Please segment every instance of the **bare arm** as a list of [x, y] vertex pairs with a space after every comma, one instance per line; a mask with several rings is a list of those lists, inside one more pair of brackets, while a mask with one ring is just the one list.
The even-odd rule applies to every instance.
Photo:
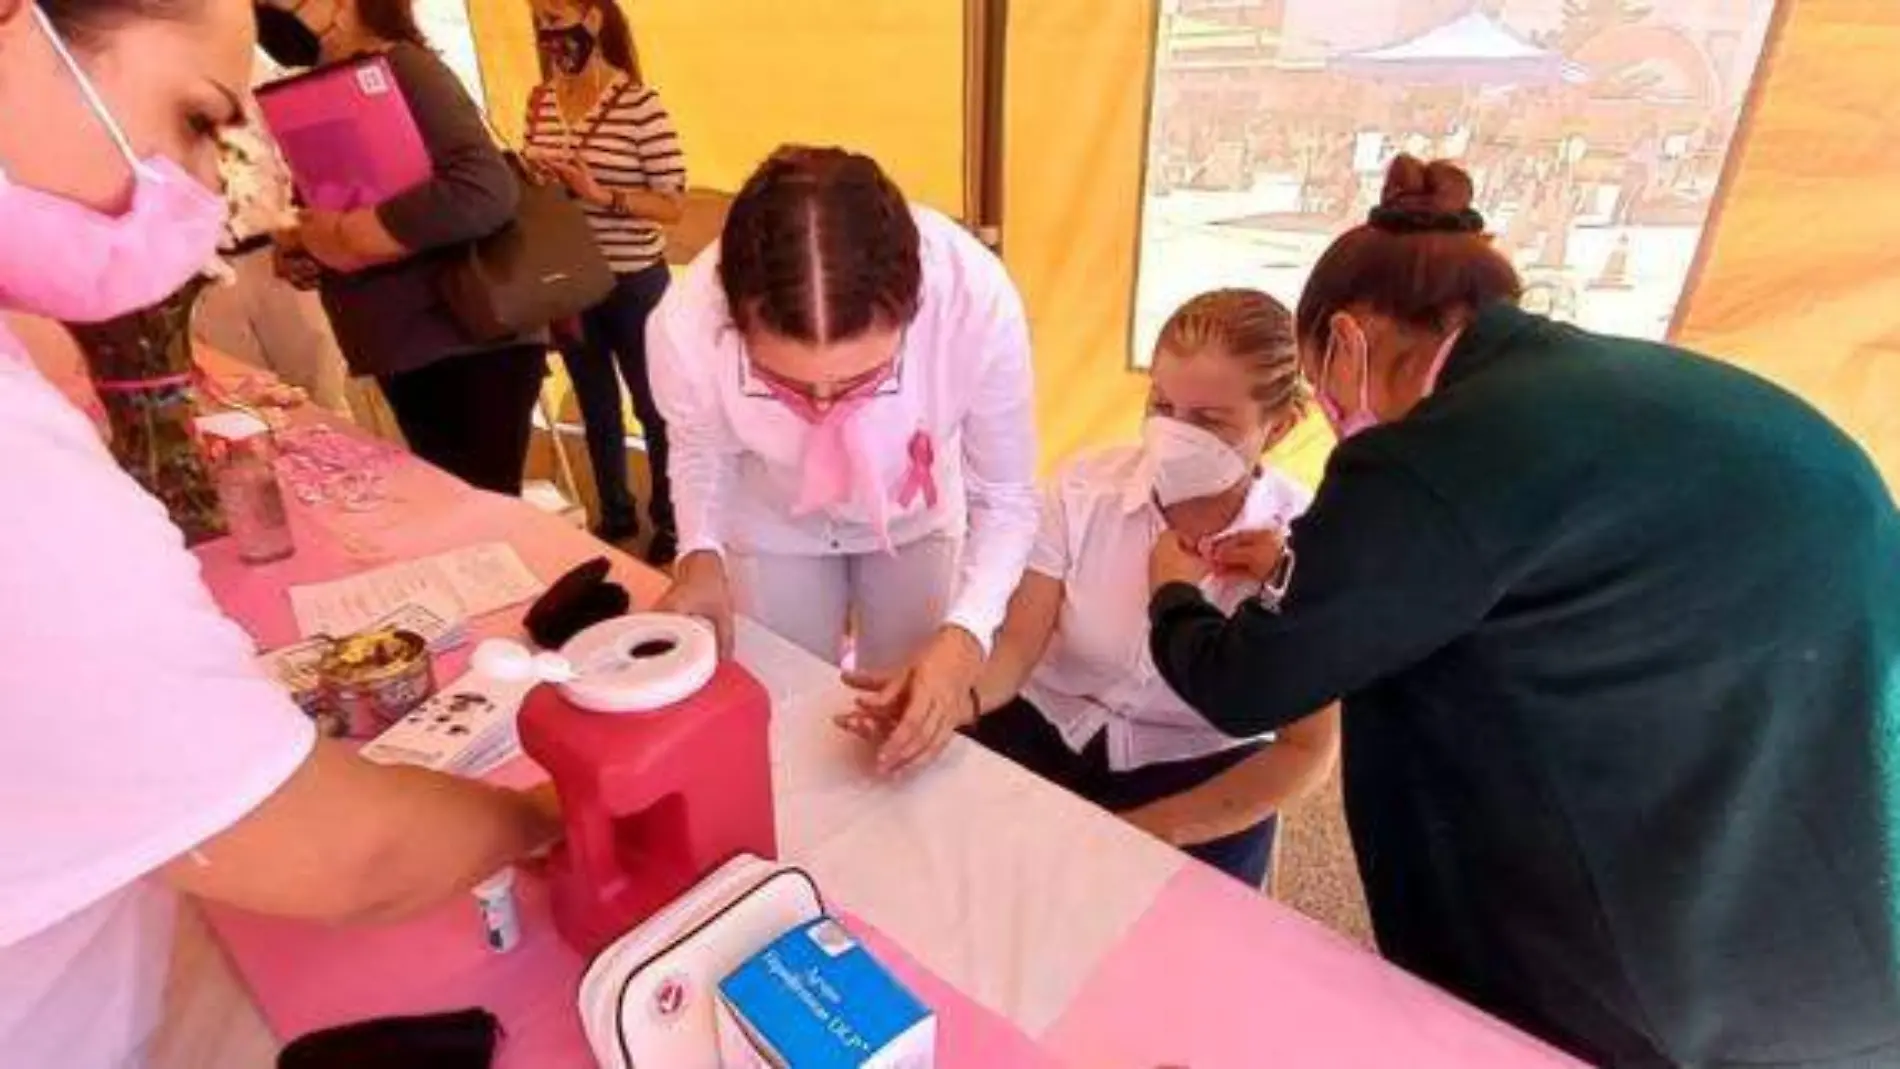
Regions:
[[530, 796], [415, 768], [376, 765], [359, 758], [341, 744], [321, 739], [297, 771], [273, 794], [241, 820], [159, 871], [165, 882], [178, 891], [263, 914], [335, 922], [382, 921], [414, 914], [459, 894], [514, 861], [552, 841], [557, 831], [551, 808]]
[[1213, 841], [1253, 827], [1318, 787], [1330, 773], [1339, 754], [1339, 708], [1335, 704], [1281, 729], [1273, 744], [1197, 787], [1156, 801], [1124, 814], [1125, 819], [1175, 846], [1188, 846]]
[[366, 268], [407, 259], [414, 252], [390, 232], [374, 210], [359, 210], [345, 213], [313, 211], [307, 212], [291, 243], [294, 251], [303, 251], [330, 269], [342, 273], [353, 273]]
[[676, 223], [683, 217], [685, 199], [683, 194], [677, 192], [628, 188], [620, 191], [619, 198], [631, 214], [637, 217], [668, 225]]
[[[587, 190], [578, 194], [585, 200], [599, 207], [620, 211], [628, 216], [667, 225], [678, 222], [684, 215], [684, 195], [678, 192], [658, 190], [601, 179], [596, 190]], [[580, 179], [568, 178], [569, 188], [575, 188]], [[568, 174], [563, 168], [556, 166], [557, 173]]]
[[650, 188], [630, 182], [601, 177], [582, 160], [549, 153], [533, 153], [526, 157], [540, 174], [551, 176], [566, 185], [572, 195], [586, 204], [633, 218], [648, 220], [665, 225], [676, 223], [684, 216], [685, 197], [682, 192]]
[[1056, 628], [1063, 593], [1061, 581], [1033, 570], [1026, 571], [1009, 603], [1006, 617], [976, 686], [981, 713], [992, 712], [1013, 700], [1043, 655]]
[[[652, 87], [634, 87], [608, 101], [614, 121], [626, 123], [626, 139], [631, 142], [641, 161], [641, 177], [622, 177], [590, 169], [580, 153], [531, 148], [525, 155], [532, 163], [561, 180], [574, 195], [588, 204], [634, 218], [671, 226], [684, 216], [686, 171], [684, 154], [670, 115]], [[530, 123], [539, 108], [530, 102]]]

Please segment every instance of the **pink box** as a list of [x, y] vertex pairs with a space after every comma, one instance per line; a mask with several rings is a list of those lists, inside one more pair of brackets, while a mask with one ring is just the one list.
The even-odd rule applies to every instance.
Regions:
[[375, 206], [431, 178], [432, 164], [408, 104], [385, 55], [359, 57], [258, 88], [257, 96], [262, 113], [288, 164], [297, 189], [307, 207], [329, 211], [346, 211]]

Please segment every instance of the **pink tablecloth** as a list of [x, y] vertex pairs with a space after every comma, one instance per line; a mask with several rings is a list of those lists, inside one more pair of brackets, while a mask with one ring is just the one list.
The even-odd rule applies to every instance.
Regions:
[[1253, 891], [1204, 867], [1185, 868], [1092, 978], [1044, 1041], [1076, 1066], [1244, 1066], [1279, 1064], [1346, 1069], [1468, 1069], [1472, 1067], [1546, 1065], [1563, 1061], [1516, 1031], [1375, 958], [1295, 912], [1263, 905]]
[[[473, 901], [455, 903], [431, 915], [399, 926], [341, 931], [256, 917], [225, 909], [208, 909], [207, 916], [275, 1034], [286, 1039], [317, 1029], [371, 1017], [434, 1012], [481, 1005], [498, 1015], [508, 1035], [499, 1069], [582, 1069], [592, 1063], [576, 1014], [576, 991], [586, 963], [553, 935], [542, 886], [532, 879], [518, 883], [518, 901], [524, 940], [505, 956], [486, 950]], [[1042, 1069], [1060, 1065], [1002, 1017], [978, 1005], [927, 970], [877, 930], [847, 913], [843, 919], [940, 1017], [939, 1063], [951, 1069]]]
[[[871, 779], [854, 744], [829, 727], [829, 715], [847, 698], [830, 669], [756, 627], [741, 631], [740, 656], [773, 694], [774, 785], [782, 850], [812, 872], [884, 958], [944, 1016], [944, 1065], [1242, 1069], [1271, 1065], [1485, 1069], [1575, 1064], [1532, 1041], [971, 745], [958, 743], [934, 768], [901, 783]], [[279, 1037], [368, 1015], [482, 1004], [501, 1012], [511, 1035], [507, 1064], [522, 1069], [587, 1064], [573, 1003], [581, 963], [549, 936], [539, 892], [530, 880], [523, 890], [526, 939], [514, 953], [496, 956], [483, 949], [470, 902], [401, 927], [340, 932], [211, 910], [210, 921]], [[410, 461], [390, 475], [391, 504], [363, 515], [296, 509], [297, 556], [278, 565], [246, 568], [225, 543], [203, 548], [206, 576], [222, 605], [268, 647], [296, 638], [285, 587], [482, 541], [507, 540], [545, 581], [604, 549], [582, 534], [516, 501], [483, 495]], [[616, 554], [616, 576], [645, 601], [661, 589], [660, 576]], [[516, 612], [475, 622], [480, 635], [513, 631]], [[538, 774], [523, 761], [503, 772], [516, 783]]]

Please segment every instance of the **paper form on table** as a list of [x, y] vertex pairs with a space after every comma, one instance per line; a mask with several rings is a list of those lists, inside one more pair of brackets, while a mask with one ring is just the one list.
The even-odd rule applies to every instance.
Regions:
[[448, 621], [466, 621], [536, 597], [545, 588], [508, 543], [490, 542], [371, 570], [342, 580], [292, 587], [289, 592], [300, 631], [306, 637], [322, 634], [337, 636], [355, 633], [409, 604], [422, 607]]

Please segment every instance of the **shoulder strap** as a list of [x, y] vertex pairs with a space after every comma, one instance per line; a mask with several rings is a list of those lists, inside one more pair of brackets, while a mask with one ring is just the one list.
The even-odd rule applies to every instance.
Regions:
[[598, 131], [600, 127], [619, 105], [621, 99], [634, 83], [632, 78], [627, 78], [619, 83], [610, 95], [596, 111], [593, 119], [575, 147], [577, 151], [585, 147]]

